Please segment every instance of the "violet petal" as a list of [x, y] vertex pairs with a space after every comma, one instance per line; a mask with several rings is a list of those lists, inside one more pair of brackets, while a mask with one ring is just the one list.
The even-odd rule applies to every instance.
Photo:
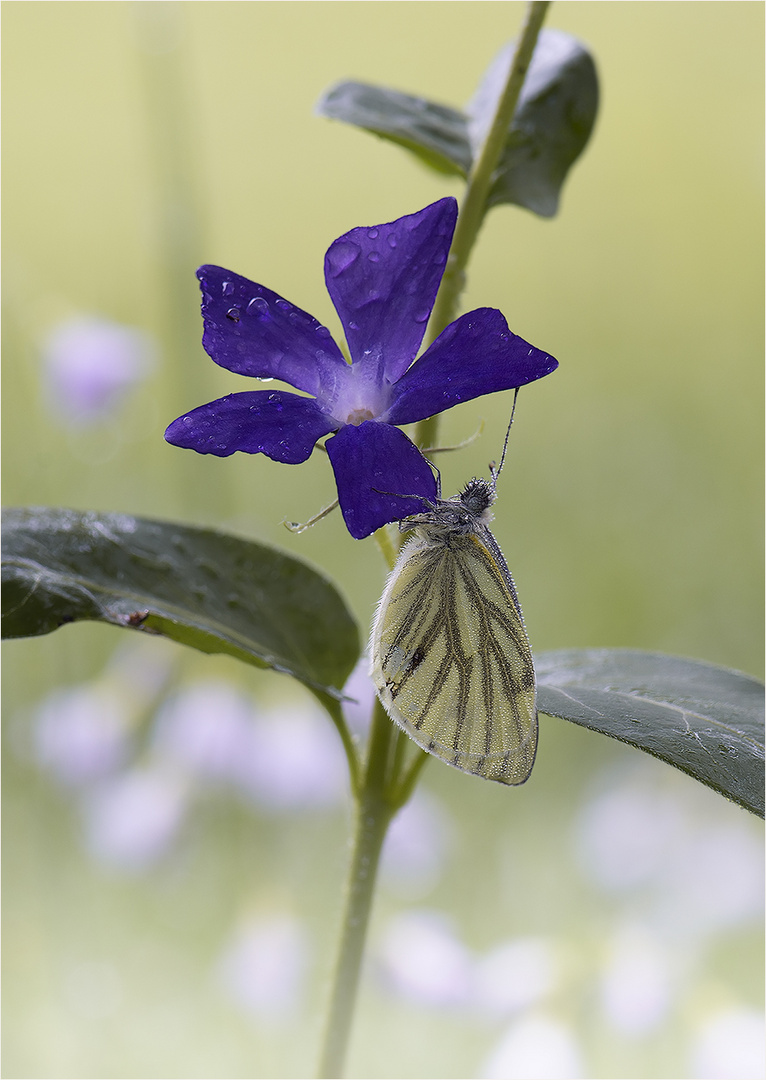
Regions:
[[377, 365], [379, 378], [395, 382], [408, 367], [420, 347], [445, 267], [457, 216], [457, 203], [453, 197], [440, 200], [418, 212], [378, 226], [355, 228], [336, 240], [327, 251], [325, 258], [325, 277], [328, 290], [343, 325], [352, 360]]
[[437, 496], [437, 483], [431, 468], [418, 449], [401, 430], [390, 425], [369, 421], [357, 427], [348, 424], [325, 444], [334, 471], [341, 510], [349, 532], [356, 539], [364, 538], [385, 524], [424, 511], [424, 501], [433, 502]]
[[217, 266], [203, 265], [197, 272], [203, 294], [202, 311], [204, 322], [203, 347], [217, 364], [236, 373], [256, 378], [277, 378], [305, 392], [317, 395], [322, 384], [333, 384], [337, 372], [348, 367], [329, 331], [312, 316], [265, 287]]
[[221, 457], [229, 456], [235, 452], [263, 453], [272, 459], [283, 463], [298, 464], [308, 459], [318, 438], [334, 429], [336, 423], [321, 410], [313, 399], [300, 397], [285, 391], [251, 391], [232, 394], [197, 408], [175, 420], [165, 432], [165, 440], [174, 445]]
[[551, 372], [558, 366], [558, 362], [548, 354], [536, 348], [509, 330], [505, 318], [497, 309], [480, 308], [466, 314], [448, 326], [424, 354], [405, 373], [394, 388], [394, 402], [381, 419], [396, 425], [412, 423], [439, 413], [460, 403], [483, 395], [522, 386]]

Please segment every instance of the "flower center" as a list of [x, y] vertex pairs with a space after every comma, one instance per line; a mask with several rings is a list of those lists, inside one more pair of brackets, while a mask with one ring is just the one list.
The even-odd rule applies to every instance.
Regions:
[[358, 408], [351, 411], [346, 418], [346, 424], [355, 426], [359, 426], [366, 421], [374, 419], [374, 415], [371, 410], [364, 408]]

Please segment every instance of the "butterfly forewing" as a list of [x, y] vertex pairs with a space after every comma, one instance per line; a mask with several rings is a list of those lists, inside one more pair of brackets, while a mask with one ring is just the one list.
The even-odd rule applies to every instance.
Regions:
[[372, 638], [373, 678], [388, 713], [422, 748], [459, 769], [508, 784], [524, 783], [533, 766], [537, 737], [536, 691], [532, 658], [512, 579], [494, 538], [486, 527], [476, 524], [470, 532], [422, 530], [407, 542], [389, 579], [380, 604]]

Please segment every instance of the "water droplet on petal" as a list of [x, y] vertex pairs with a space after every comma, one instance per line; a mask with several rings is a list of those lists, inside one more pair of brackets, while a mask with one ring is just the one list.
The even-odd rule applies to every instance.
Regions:
[[276, 300], [275, 305], [280, 311], [288, 312], [292, 310], [292, 304], [281, 298]]
[[370, 251], [367, 256], [369, 262], [375, 263], [379, 262], [380, 258], [380, 254], [376, 251]]
[[396, 234], [392, 233], [388, 235], [387, 240], [389, 247], [393, 249], [397, 247], [397, 240], [395, 235]]
[[317, 325], [315, 328], [316, 335], [323, 338], [327, 338], [331, 337], [329, 329], [322, 325]]
[[339, 240], [334, 243], [327, 252], [326, 259], [328, 272], [334, 277], [338, 276], [358, 259], [360, 252], [359, 247], [351, 241], [345, 240]]
[[431, 311], [426, 309], [421, 311], [417, 312], [414, 317], [415, 322], [419, 323], [423, 323], [427, 321]]
[[231, 320], [235, 322], [239, 322], [240, 318], [240, 310], [236, 307], [231, 307], [226, 313], [226, 317]]
[[263, 297], [254, 297], [249, 303], [247, 307], [247, 314], [262, 317], [268, 314], [268, 301]]
[[348, 321], [348, 328], [351, 330], [355, 331], [359, 330], [359, 326], [356, 322], [352, 321]]
[[235, 290], [235, 285], [231, 282], [224, 282], [222, 288], [224, 297], [228, 297], [232, 295]]
[[373, 227], [368, 230], [367, 235], [371, 239], [375, 239], [378, 237], [379, 233], [377, 228]]

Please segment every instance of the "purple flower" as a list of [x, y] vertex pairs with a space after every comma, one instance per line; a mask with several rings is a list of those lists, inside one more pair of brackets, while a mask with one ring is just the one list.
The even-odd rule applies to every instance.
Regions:
[[416, 422], [484, 394], [518, 387], [554, 371], [557, 361], [510, 332], [502, 313], [492, 308], [475, 309], [452, 322], [414, 364], [447, 261], [457, 216], [457, 201], [447, 197], [418, 212], [378, 226], [355, 228], [332, 243], [325, 257], [325, 282], [345, 332], [352, 364], [348, 364], [328, 330], [314, 318], [265, 287], [211, 264], [197, 270], [203, 292], [204, 348], [216, 363], [234, 372], [261, 379], [280, 379], [308, 397], [277, 389], [234, 393], [182, 415], [169, 426], [164, 437], [173, 445], [226, 457], [237, 451], [264, 454], [277, 461], [296, 465], [308, 459], [319, 437], [331, 435], [325, 444], [335, 476], [341, 509], [350, 534], [360, 540], [388, 522], [422, 511], [422, 501], [436, 498], [436, 481], [428, 462], [398, 426]]

